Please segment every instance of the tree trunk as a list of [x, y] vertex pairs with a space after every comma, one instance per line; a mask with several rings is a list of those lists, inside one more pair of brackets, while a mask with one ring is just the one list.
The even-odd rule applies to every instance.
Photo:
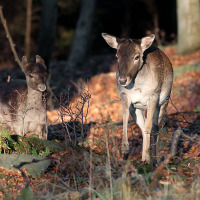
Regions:
[[126, 0], [123, 2], [125, 5], [125, 10], [124, 19], [124, 23], [122, 25], [122, 35], [121, 33], [120, 37], [128, 37], [130, 36], [131, 24], [131, 14], [132, 10], [131, 9], [131, 5], [132, 1], [130, 0]]
[[178, 52], [183, 54], [187, 53], [200, 49], [200, 1], [198, 0], [177, 0], [178, 23]]
[[66, 66], [66, 70], [71, 70], [78, 65], [83, 62], [84, 59], [86, 55], [88, 47], [90, 36], [91, 31], [94, 17], [95, 10], [96, 0], [82, 0], [81, 5], [79, 18], [76, 27], [74, 37], [72, 45], [69, 56], [67, 62]]
[[27, 0], [27, 9], [26, 24], [26, 29], [25, 44], [25, 54], [28, 59], [30, 59], [31, 47], [31, 30], [32, 14], [32, 0]]
[[37, 54], [41, 56], [44, 60], [47, 66], [48, 67], [51, 57], [52, 52], [53, 50], [55, 37], [56, 35], [57, 14], [57, 0], [42, 0], [42, 10], [40, 26], [38, 43], [38, 47]]
[[155, 0], [143, 0], [145, 3], [147, 7], [149, 12], [151, 15], [153, 19], [153, 23], [154, 27], [152, 27], [152, 30], [155, 35], [155, 39], [157, 43], [157, 45], [161, 45], [160, 33], [159, 22], [159, 17], [157, 5]]

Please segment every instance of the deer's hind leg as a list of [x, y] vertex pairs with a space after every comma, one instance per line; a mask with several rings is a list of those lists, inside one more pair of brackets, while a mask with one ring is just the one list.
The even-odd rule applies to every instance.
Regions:
[[168, 101], [167, 101], [160, 107], [160, 111], [158, 121], [158, 123], [159, 125], [162, 120], [166, 111], [167, 105], [168, 105]]
[[[151, 134], [153, 130], [155, 130], [158, 125], [158, 118], [159, 112], [158, 101], [158, 97], [155, 97], [155, 96], [149, 100], [147, 110], [147, 117], [145, 123], [145, 130], [143, 136], [143, 142], [142, 157], [142, 161], [148, 161], [146, 162], [150, 163], [150, 134]], [[154, 142], [157, 141], [157, 136], [155, 133]], [[156, 153], [156, 146], [154, 150]]]
[[153, 135], [153, 164], [156, 165], [157, 163], [157, 151], [158, 139], [159, 129], [158, 124], [159, 126], [159, 120], [160, 108], [157, 104], [157, 106], [154, 112], [153, 118], [153, 122], [151, 134]]
[[135, 109], [131, 104], [129, 111], [130, 109], [130, 113], [133, 119], [140, 128], [142, 132], [142, 134], [144, 133], [145, 123], [145, 118], [143, 112], [143, 110], [137, 109]]
[[168, 106], [168, 101], [163, 104], [164, 105], [158, 106], [157, 104], [157, 106], [154, 113], [153, 120], [153, 124], [151, 133], [153, 136], [153, 164], [157, 165], [157, 160], [156, 155], [157, 157], [157, 151], [159, 132], [159, 125], [161, 121], [162, 120], [166, 110], [167, 104]]

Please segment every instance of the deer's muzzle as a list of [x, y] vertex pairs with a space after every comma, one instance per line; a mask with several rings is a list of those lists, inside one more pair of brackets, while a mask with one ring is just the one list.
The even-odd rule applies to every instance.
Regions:
[[42, 92], [44, 92], [46, 89], [46, 85], [44, 84], [39, 84], [38, 86], [38, 90]]
[[123, 79], [120, 79], [119, 77], [119, 81], [120, 85], [123, 85], [121, 86], [126, 85], [127, 81], [127, 78]]
[[127, 76], [125, 79], [124, 77], [122, 78], [119, 77], [118, 81], [121, 86], [125, 86], [130, 85], [128, 84], [132, 81], [131, 80], [130, 76]]

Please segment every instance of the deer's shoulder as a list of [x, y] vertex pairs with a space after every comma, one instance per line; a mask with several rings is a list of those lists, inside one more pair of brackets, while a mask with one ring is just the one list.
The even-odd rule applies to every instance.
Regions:
[[150, 66], [166, 67], [171, 68], [172, 66], [170, 61], [164, 52], [157, 47], [153, 45], [151, 46], [147, 49], [144, 52], [143, 57], [144, 63]]

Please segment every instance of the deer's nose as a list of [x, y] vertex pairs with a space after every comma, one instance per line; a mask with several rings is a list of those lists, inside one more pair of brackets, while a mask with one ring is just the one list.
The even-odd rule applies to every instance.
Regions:
[[125, 85], [127, 81], [127, 77], [126, 79], [121, 79], [120, 77], [119, 82], [121, 85]]
[[46, 85], [44, 84], [39, 84], [38, 86], [38, 90], [42, 92], [46, 90]]

